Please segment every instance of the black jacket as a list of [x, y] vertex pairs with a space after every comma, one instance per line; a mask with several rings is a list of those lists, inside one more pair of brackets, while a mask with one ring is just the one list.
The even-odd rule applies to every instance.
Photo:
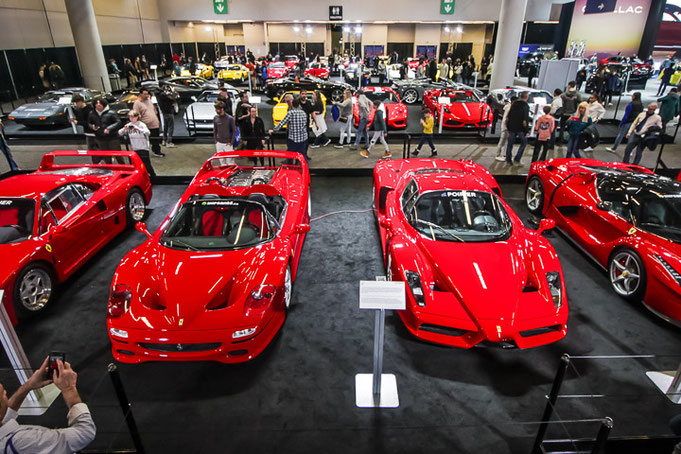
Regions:
[[518, 100], [512, 104], [508, 113], [507, 127], [510, 132], [528, 132], [530, 123], [530, 111], [528, 103], [522, 100]]
[[247, 149], [262, 149], [262, 141], [265, 137], [265, 129], [263, 120], [259, 117], [255, 118], [254, 124], [251, 124], [250, 117], [243, 120], [239, 123], [241, 137], [246, 146]]
[[87, 104], [82, 108], [73, 108], [74, 115], [78, 125], [83, 127], [85, 133], [94, 133], [90, 127], [90, 123], [89, 118], [90, 113], [94, 111], [93, 107], [89, 104]]
[[170, 93], [163, 90], [157, 94], [157, 98], [160, 110], [164, 114], [175, 114], [174, 106], [175, 102], [178, 98], [179, 94], [175, 92]]
[[[108, 109], [108, 106], [105, 111], [100, 115], [94, 109], [90, 112], [88, 120], [89, 124], [100, 128], [95, 130], [95, 136], [99, 138], [118, 138], [118, 131], [123, 125], [123, 124], [116, 113]], [[104, 133], [105, 129], [109, 131], [108, 135]]]

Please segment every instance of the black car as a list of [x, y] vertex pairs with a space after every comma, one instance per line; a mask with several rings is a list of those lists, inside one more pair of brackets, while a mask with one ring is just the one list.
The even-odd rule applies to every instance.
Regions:
[[[115, 100], [115, 101], [109, 104], [109, 109], [117, 113], [120, 119], [126, 123], [128, 120], [128, 114], [139, 97], [139, 90], [126, 90], [119, 95]], [[174, 104], [174, 109], [175, 113], [179, 113], [179, 106], [176, 100]], [[152, 103], [157, 105], [156, 99], [152, 97]]]
[[350, 85], [343, 82], [323, 80], [312, 76], [299, 78], [297, 82], [294, 77], [289, 77], [270, 80], [267, 80], [265, 90], [267, 94], [270, 98], [280, 98], [285, 92], [290, 91], [304, 90], [311, 91], [318, 91], [324, 94], [326, 98], [340, 103], [343, 99], [343, 94], [344, 90], [354, 88]]
[[[141, 86], [153, 90], [157, 90], [164, 86], [172, 86], [179, 95], [181, 101], [187, 101], [191, 100], [192, 96], [198, 96], [205, 90], [215, 90], [219, 88], [218, 84], [196, 76], [190, 76], [186, 77], [175, 77], [159, 81], [160, 82], [152, 81], [142, 82]], [[230, 87], [226, 84], [223, 85]]]
[[87, 104], [97, 99], [107, 99], [108, 103], [116, 99], [109, 93], [80, 87], [73, 87], [57, 90], [49, 91], [39, 97], [36, 102], [22, 105], [9, 114], [8, 118], [19, 124], [27, 126], [44, 126], [65, 125], [69, 125], [69, 108], [73, 108], [72, 97], [75, 95], [81, 95]]
[[538, 75], [541, 64], [541, 62], [544, 58], [544, 53], [540, 52], [532, 52], [526, 54], [521, 58], [519, 58], [517, 63], [518, 71], [520, 77], [527, 77], [530, 71], [531, 66], [535, 68], [535, 75]]
[[484, 98], [482, 92], [467, 85], [454, 82], [448, 80], [446, 81], [433, 82], [430, 78], [398, 80], [393, 81], [391, 88], [399, 94], [402, 101], [408, 104], [414, 104], [423, 100], [423, 93], [427, 90], [433, 89], [452, 88], [473, 90], [478, 94], [480, 98]]
[[604, 65], [599, 66], [597, 70], [587, 80], [585, 92], [590, 93], [598, 92], [598, 85], [600, 81], [597, 75], [602, 71], [605, 73], [610, 72], [616, 72], [619, 80], [617, 89], [613, 94], [618, 95], [626, 90], [637, 89], [645, 89], [647, 81], [652, 75], [650, 68], [644, 67], [636, 68], [632, 66], [619, 63], [609, 63]]

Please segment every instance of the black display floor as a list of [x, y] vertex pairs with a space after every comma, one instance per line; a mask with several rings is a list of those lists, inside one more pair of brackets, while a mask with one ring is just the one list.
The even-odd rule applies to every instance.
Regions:
[[[358, 281], [384, 274], [375, 223], [371, 213], [333, 215], [313, 223], [304, 248], [289, 317], [271, 346], [256, 360], [239, 366], [214, 363], [153, 363], [118, 366], [147, 452], [156, 453], [276, 452], [373, 453], [388, 452], [529, 453], [543, 409], [561, 355], [613, 355], [652, 354], [673, 356], [641, 359], [575, 360], [567, 375], [562, 394], [581, 395], [602, 394], [601, 398], [560, 398], [555, 410], [565, 423], [551, 425], [547, 438], [596, 436], [598, 422], [575, 423], [566, 421], [612, 417], [616, 423], [611, 436], [669, 434], [668, 419], [680, 409], [658, 393], [644, 375], [648, 369], [676, 369], [680, 357], [681, 330], [664, 323], [640, 306], [629, 304], [612, 293], [606, 275], [557, 233], [548, 234], [563, 263], [571, 312], [567, 338], [553, 345], [524, 351], [481, 348], [464, 351], [427, 344], [410, 337], [396, 315], [387, 315], [384, 372], [396, 374], [400, 401], [399, 409], [357, 409], [354, 402], [354, 374], [371, 372], [373, 313], [358, 310]], [[32, 363], [37, 366], [50, 350], [64, 350], [79, 374], [79, 389], [92, 410], [99, 430], [92, 449], [132, 448], [105, 369], [112, 360], [105, 319], [108, 288], [116, 265], [129, 250], [144, 241], [143, 234], [131, 231], [120, 236], [64, 285], [55, 306], [43, 316], [18, 327], [19, 336]], [[370, 209], [371, 178], [312, 178], [312, 217], [339, 210]], [[155, 186], [148, 226], [155, 230], [185, 188], [181, 186]], [[62, 427], [66, 423], [64, 403], [59, 399], [43, 417], [24, 418], [22, 422]], [[521, 200], [522, 184], [502, 185], [505, 195], [524, 220], [528, 217]], [[9, 371], [3, 368], [1, 382], [12, 391], [16, 388]]]

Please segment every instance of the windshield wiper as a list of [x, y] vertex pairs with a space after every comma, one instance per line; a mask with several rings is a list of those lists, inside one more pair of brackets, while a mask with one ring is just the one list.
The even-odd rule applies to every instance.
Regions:
[[416, 219], [416, 222], [424, 224], [431, 228], [431, 229], [434, 228], [440, 232], [441, 232], [459, 242], [465, 242], [462, 238], [455, 235], [449, 232], [442, 227], [436, 224], [420, 219]]
[[174, 242], [175, 243], [188, 249], [188, 250], [195, 251], [200, 251], [199, 249], [191, 245], [180, 240], [170, 239], [165, 239], [165, 243], [164, 244], [165, 246], [168, 242], [170, 247], [173, 247]]

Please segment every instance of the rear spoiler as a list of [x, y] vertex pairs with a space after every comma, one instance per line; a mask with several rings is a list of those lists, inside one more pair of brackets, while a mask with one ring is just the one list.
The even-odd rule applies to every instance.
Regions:
[[60, 150], [51, 152], [45, 154], [42, 159], [38, 171], [45, 171], [69, 168], [82, 167], [104, 168], [112, 170], [127, 171], [133, 171], [144, 168], [142, 161], [134, 151], [129, 151], [79, 150]]
[[[281, 164], [276, 167], [280, 168], [285, 166], [290, 167], [299, 167], [302, 171], [303, 176], [307, 185], [310, 181], [308, 164], [302, 154], [296, 152], [267, 150], [241, 150], [230, 152], [217, 152], [206, 161], [197, 174], [195, 178], [208, 171], [218, 168], [230, 166], [226, 159], [247, 158], [253, 157], [256, 158], [260, 157], [265, 159], [269, 158], [290, 160], [292, 164]], [[270, 166], [266, 163], [266, 167]]]

